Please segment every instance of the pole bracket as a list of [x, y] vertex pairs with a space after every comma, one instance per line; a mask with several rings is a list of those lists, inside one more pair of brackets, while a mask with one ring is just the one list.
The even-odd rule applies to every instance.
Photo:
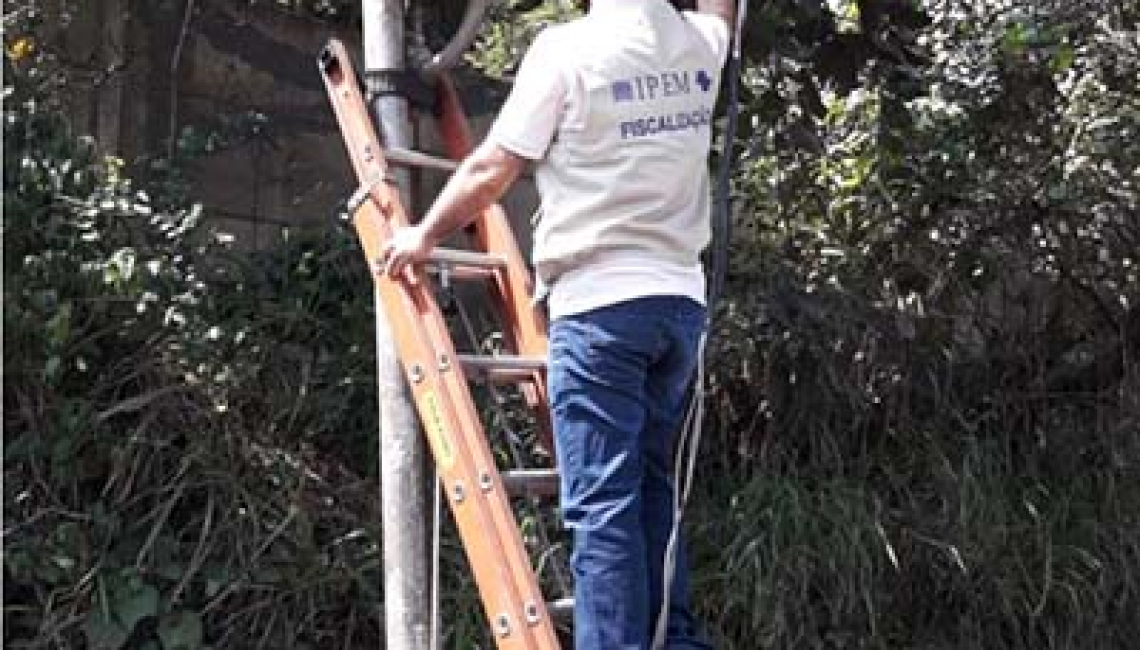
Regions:
[[376, 69], [367, 71], [364, 75], [364, 84], [369, 102], [377, 97], [396, 96], [406, 99], [415, 109], [425, 112], [429, 112], [434, 115], [438, 114], [438, 95], [436, 87], [431, 79], [415, 71], [396, 69]]

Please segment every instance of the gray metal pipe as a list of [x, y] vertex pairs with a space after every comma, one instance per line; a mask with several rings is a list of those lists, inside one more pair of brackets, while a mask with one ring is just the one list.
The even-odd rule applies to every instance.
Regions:
[[[386, 315], [378, 294], [376, 298], [376, 339], [380, 426], [379, 437], [383, 543], [385, 631], [387, 650], [430, 650], [431, 605], [426, 494], [429, 487], [426, 446], [420, 431]], [[383, 75], [401, 71], [406, 67], [403, 0], [363, 0], [365, 83], [372, 87], [384, 81]], [[407, 100], [395, 93], [370, 93], [369, 104], [385, 147], [412, 149], [414, 144]], [[410, 174], [405, 169], [392, 169], [393, 174], [404, 198], [404, 205], [410, 206]]]

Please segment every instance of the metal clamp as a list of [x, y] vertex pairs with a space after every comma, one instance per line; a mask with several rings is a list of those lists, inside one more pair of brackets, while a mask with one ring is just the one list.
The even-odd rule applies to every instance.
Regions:
[[395, 182], [392, 178], [387, 175], [377, 175], [367, 183], [360, 186], [356, 190], [346, 201], [346, 210], [349, 215], [354, 215], [377, 187], [386, 182]]
[[366, 71], [364, 75], [365, 86], [369, 100], [379, 97], [390, 96], [397, 96], [405, 99], [418, 109], [429, 111], [433, 110], [436, 102], [436, 94], [434, 86], [420, 74], [414, 71], [395, 69], [375, 69]]

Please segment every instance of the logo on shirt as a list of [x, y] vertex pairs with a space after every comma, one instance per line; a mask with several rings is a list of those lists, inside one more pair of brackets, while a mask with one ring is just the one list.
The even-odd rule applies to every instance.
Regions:
[[671, 114], [649, 115], [639, 118], [622, 122], [618, 125], [619, 135], [622, 140], [672, 134], [690, 131], [699, 131], [709, 126], [712, 116], [712, 110], [706, 106], [696, 110], [679, 112]]
[[619, 135], [622, 140], [705, 130], [711, 122], [712, 111], [706, 99], [698, 99], [699, 95], [709, 93], [716, 83], [706, 69], [692, 70], [671, 70], [641, 75], [611, 82], [611, 91], [614, 103], [648, 103], [663, 99], [678, 97], [693, 97], [685, 102], [690, 107], [672, 112], [660, 112], [661, 106], [636, 110], [644, 110], [646, 114], [620, 122], [618, 126]]
[[713, 80], [703, 68], [696, 73], [696, 82], [701, 88], [702, 92], [708, 92], [713, 84]]
[[714, 78], [704, 69], [694, 71], [688, 70], [671, 70], [641, 75], [615, 81], [610, 84], [614, 103], [652, 101], [660, 99], [694, 94], [694, 82], [701, 92], [708, 93], [715, 83]]
[[634, 101], [634, 92], [633, 85], [630, 81], [624, 80], [612, 82], [612, 89], [613, 99], [615, 103], [620, 102]]

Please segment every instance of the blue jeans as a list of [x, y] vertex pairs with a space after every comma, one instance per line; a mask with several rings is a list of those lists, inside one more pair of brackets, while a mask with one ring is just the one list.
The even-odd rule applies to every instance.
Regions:
[[[706, 310], [697, 302], [680, 296], [655, 296], [632, 300], [555, 320], [551, 325], [549, 383], [561, 484], [561, 502], [564, 520], [573, 533], [572, 569], [575, 580], [575, 646], [577, 650], [648, 650], [662, 603], [664, 557], [673, 523], [672, 443], [687, 406], [687, 388], [697, 363], [699, 340], [706, 326]], [[689, 604], [687, 565], [680, 540], [670, 592], [667, 649], [710, 648], [700, 638]]]

